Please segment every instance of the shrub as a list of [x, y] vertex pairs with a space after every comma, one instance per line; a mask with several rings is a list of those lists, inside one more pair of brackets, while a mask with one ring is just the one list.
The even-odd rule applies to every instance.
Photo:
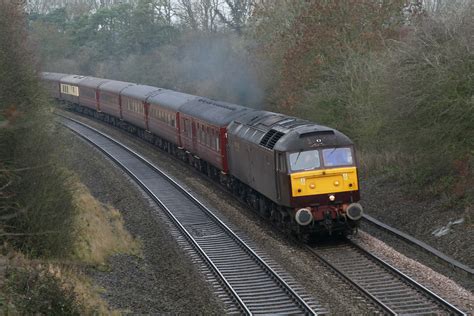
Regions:
[[3, 117], [0, 130], [0, 228], [6, 232], [1, 235], [21, 249], [35, 255], [58, 256], [68, 251], [73, 239], [71, 220], [74, 210], [72, 203], [72, 193], [67, 186], [67, 175], [60, 166], [61, 153], [64, 149], [61, 144], [60, 137], [46, 96], [39, 82], [32, 51], [28, 45], [26, 26], [23, 8], [14, 2], [0, 1], [0, 42], [9, 44], [0, 46], [0, 111]]

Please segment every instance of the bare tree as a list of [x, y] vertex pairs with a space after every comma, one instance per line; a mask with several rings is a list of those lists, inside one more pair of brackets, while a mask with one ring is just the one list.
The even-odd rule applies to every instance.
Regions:
[[177, 0], [177, 15], [180, 19], [185, 24], [190, 28], [193, 30], [197, 30], [199, 29], [198, 22], [196, 16], [196, 6], [194, 1], [190, 0]]
[[158, 0], [154, 2], [154, 8], [160, 18], [164, 21], [165, 21], [167, 25], [171, 25], [173, 16], [175, 15], [173, 6], [172, 5], [172, 0]]
[[[256, 1], [254, 0], [224, 0], [227, 7], [224, 9], [220, 8], [216, 8], [216, 13], [219, 17], [222, 22], [227, 26], [237, 32], [238, 35], [242, 34], [243, 29], [252, 13], [253, 8], [255, 7]], [[228, 7], [228, 13], [227, 9]]]
[[209, 32], [213, 32], [217, 31], [217, 26], [216, 22], [217, 12], [220, 4], [220, 0], [200, 0], [198, 3], [199, 17], [201, 28], [205, 31]]

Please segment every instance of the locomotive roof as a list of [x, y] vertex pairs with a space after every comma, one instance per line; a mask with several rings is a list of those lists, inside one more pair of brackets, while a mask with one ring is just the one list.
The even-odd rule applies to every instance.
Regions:
[[156, 104], [165, 108], [175, 111], [179, 111], [181, 106], [186, 103], [198, 97], [193, 95], [192, 95], [174, 91], [170, 90], [162, 90], [161, 93], [154, 94], [150, 96], [146, 101], [151, 104]]
[[256, 143], [266, 148], [281, 151], [293, 151], [308, 150], [324, 146], [344, 146], [353, 144], [351, 140], [345, 135], [334, 129], [294, 117], [266, 111], [254, 111], [241, 116], [235, 122], [229, 129], [231, 133], [237, 134], [251, 142]]
[[255, 111], [255, 110], [238, 105], [225, 102], [216, 101], [205, 98], [197, 98], [183, 105], [180, 110], [181, 112], [218, 126], [226, 126], [233, 120], [248, 112]]
[[58, 81], [62, 78], [68, 76], [68, 74], [58, 73], [46, 72], [42, 72], [40, 75], [41, 78], [45, 80], [56, 81]]
[[280, 138], [280, 140], [275, 145], [274, 149], [280, 151], [298, 151], [309, 150], [321, 147], [335, 147], [352, 145], [353, 143], [347, 136], [337, 130], [325, 126], [314, 124], [309, 124], [293, 128]]
[[159, 93], [164, 90], [163, 89], [146, 85], [132, 85], [134, 86], [129, 86], [122, 90], [121, 94], [125, 96], [137, 99], [145, 102], [148, 97], [157, 93]]
[[61, 83], [76, 85], [80, 82], [86, 78], [86, 76], [76, 75], [70, 75], [68, 76], [62, 77], [60, 80]]
[[78, 83], [78, 85], [83, 87], [97, 89], [99, 85], [103, 84], [106, 82], [110, 81], [111, 80], [101, 78], [91, 77], [87, 77]]
[[135, 84], [127, 82], [112, 80], [109, 81], [105, 83], [100, 86], [100, 90], [112, 93], [119, 94], [124, 88], [135, 85]]

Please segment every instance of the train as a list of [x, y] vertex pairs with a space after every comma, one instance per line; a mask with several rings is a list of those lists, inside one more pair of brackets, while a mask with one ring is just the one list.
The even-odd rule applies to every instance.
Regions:
[[44, 72], [40, 79], [50, 96], [73, 110], [106, 122], [134, 134], [192, 166], [226, 188], [260, 215], [277, 226], [304, 240], [320, 235], [347, 235], [356, 231], [363, 213], [360, 201], [358, 166], [354, 144], [349, 138], [338, 130], [295, 117], [269, 111], [254, 109], [239, 105], [152, 86], [86, 76]]

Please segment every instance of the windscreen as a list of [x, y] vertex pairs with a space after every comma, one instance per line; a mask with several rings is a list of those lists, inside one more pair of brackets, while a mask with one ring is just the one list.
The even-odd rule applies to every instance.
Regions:
[[291, 153], [289, 156], [290, 168], [293, 171], [310, 170], [314, 169], [319, 168], [321, 164], [320, 162], [320, 158], [318, 150], [313, 150], [309, 151], [303, 151], [295, 153]]
[[322, 152], [324, 164], [327, 167], [338, 166], [342, 166], [353, 165], [353, 157], [351, 148], [347, 147], [343, 147], [341, 148], [337, 148], [323, 149]]

